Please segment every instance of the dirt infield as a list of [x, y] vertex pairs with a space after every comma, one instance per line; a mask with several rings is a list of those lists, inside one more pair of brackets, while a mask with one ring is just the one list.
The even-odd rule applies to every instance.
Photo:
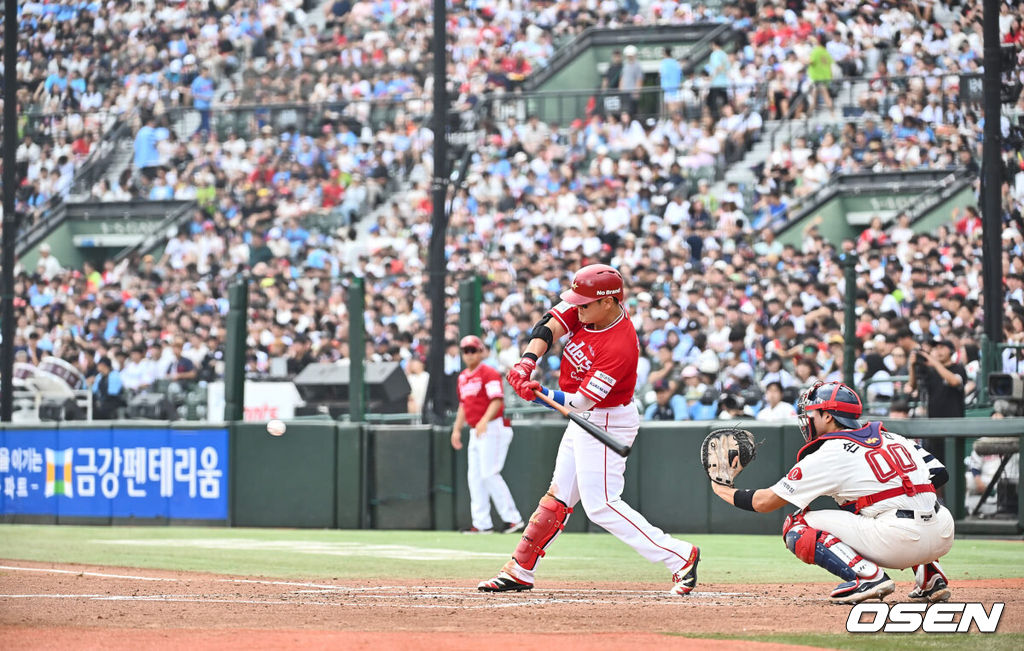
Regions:
[[[696, 593], [684, 598], [667, 596], [667, 585], [605, 582], [544, 584], [527, 593], [483, 594], [464, 583], [405, 580], [380, 583], [365, 581], [293, 581], [119, 568], [0, 561], [0, 646], [7, 648], [216, 648], [477, 649], [485, 640], [489, 645], [552, 649], [617, 649], [651, 645], [663, 649], [735, 647], [736, 642], [684, 639], [679, 633], [844, 632], [849, 607], [832, 605], [825, 600], [832, 584], [754, 585], [700, 584]], [[1024, 632], [1024, 579], [954, 582], [954, 601], [1006, 602], [999, 632]], [[912, 586], [899, 583], [896, 596], [904, 595]], [[756, 648], [784, 648], [780, 645], [757, 644]]]

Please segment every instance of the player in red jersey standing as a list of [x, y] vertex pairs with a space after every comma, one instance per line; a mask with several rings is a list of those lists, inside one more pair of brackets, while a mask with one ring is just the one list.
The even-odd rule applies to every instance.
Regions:
[[[639, 428], [639, 411], [633, 400], [636, 385], [639, 344], [636, 331], [622, 304], [624, 293], [622, 276], [610, 266], [597, 263], [578, 270], [570, 289], [561, 294], [562, 302], [544, 315], [533, 330], [523, 358], [508, 372], [507, 379], [522, 399], [536, 400], [534, 391], [543, 392], [572, 411], [580, 413], [625, 444], [632, 445]], [[537, 564], [580, 500], [590, 520], [616, 536], [650, 561], [663, 563], [673, 574], [673, 594], [686, 595], [696, 587], [699, 550], [689, 543], [671, 537], [650, 523], [621, 499], [626, 461], [570, 421], [560, 443], [551, 484], [531, 518], [514, 553], [495, 578], [480, 583], [478, 589], [489, 593], [532, 589]], [[570, 338], [563, 349], [558, 391], [549, 389], [530, 379], [538, 358], [546, 353], [553, 341], [568, 334]]]
[[451, 444], [456, 451], [462, 448], [461, 429], [467, 422], [472, 429], [468, 449], [468, 482], [471, 499], [472, 528], [464, 529], [462, 533], [491, 533], [495, 531], [491, 516], [491, 500], [505, 524], [497, 530], [506, 534], [523, 530], [524, 523], [501, 473], [513, 432], [503, 412], [502, 379], [498, 371], [482, 362], [487, 351], [483, 342], [478, 336], [468, 335], [461, 340], [460, 347], [465, 368], [458, 377], [459, 406], [451, 435]]

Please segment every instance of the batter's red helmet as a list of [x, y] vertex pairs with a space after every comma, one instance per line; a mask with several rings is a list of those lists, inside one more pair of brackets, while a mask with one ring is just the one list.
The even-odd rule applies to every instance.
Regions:
[[804, 392], [797, 404], [797, 413], [801, 431], [805, 441], [812, 441], [817, 435], [809, 419], [807, 412], [813, 410], [822, 410], [831, 414], [838, 424], [848, 429], [856, 429], [861, 427], [858, 419], [862, 413], [862, 403], [857, 393], [844, 384], [837, 382], [824, 383], [818, 382]]
[[562, 300], [575, 305], [583, 305], [607, 297], [613, 297], [621, 301], [624, 295], [623, 284], [623, 279], [620, 273], [612, 267], [602, 264], [593, 264], [582, 268], [575, 274], [571, 288], [560, 295]]

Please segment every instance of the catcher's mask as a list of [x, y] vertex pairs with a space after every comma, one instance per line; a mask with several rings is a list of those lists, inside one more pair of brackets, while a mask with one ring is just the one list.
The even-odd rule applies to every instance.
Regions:
[[809, 442], [818, 436], [813, 424], [810, 419], [808, 412], [814, 410], [821, 410], [831, 414], [838, 424], [849, 429], [856, 429], [860, 427], [858, 419], [862, 412], [862, 405], [859, 396], [850, 388], [844, 384], [836, 382], [824, 383], [818, 382], [805, 391], [801, 396], [797, 404], [797, 412], [800, 429], [805, 442]]

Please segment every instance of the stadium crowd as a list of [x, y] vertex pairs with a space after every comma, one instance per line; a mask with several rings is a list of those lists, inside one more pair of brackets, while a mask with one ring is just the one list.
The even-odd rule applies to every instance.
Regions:
[[259, 2], [241, 1], [218, 3], [219, 9], [200, 2], [176, 3], [162, 0], [109, 2], [63, 0], [19, 3], [18, 93], [16, 97], [21, 117], [19, 128], [22, 138], [17, 154], [19, 173], [18, 206], [29, 225], [70, 192], [76, 171], [98, 153], [108, 153], [117, 143], [105, 142], [103, 137], [121, 122], [137, 130], [149, 114], [159, 115], [186, 104], [202, 112], [214, 101], [216, 80], [226, 78], [239, 64], [242, 53], [254, 57], [274, 48], [287, 26], [302, 19], [301, 1]]
[[[977, 371], [981, 287], [980, 218], [970, 207], [933, 235], [915, 235], [904, 218], [887, 227], [874, 222], [857, 241], [828, 242], [811, 226], [799, 246], [784, 246], [774, 239], [791, 201], [813, 192], [837, 172], [964, 166], [976, 172], [982, 123], [975, 114], [943, 105], [959, 91], [944, 82], [980, 60], [979, 7], [952, 2], [807, 3], [802, 12], [741, 2], [714, 14], [703, 7], [656, 1], [637, 7], [615, 3], [500, 3], [494, 9], [467, 2], [450, 14], [451, 73], [456, 104], [469, 107], [497, 89], [510, 90], [550, 58], [556, 45], [586, 27], [728, 19], [749, 41], [680, 83], [680, 105], [699, 108], [697, 118], [678, 110], [647, 121], [598, 111], [561, 127], [531, 118], [490, 123], [467, 174], [454, 192], [446, 251], [453, 280], [484, 273], [483, 336], [502, 371], [517, 361], [526, 334], [581, 264], [603, 260], [621, 269], [628, 283], [627, 307], [643, 338], [639, 396], [651, 418], [788, 418], [795, 391], [815, 379], [841, 375], [844, 335], [857, 342], [857, 381], [906, 376], [909, 353], [936, 338], [949, 343], [972, 381]], [[430, 111], [428, 2], [332, 2], [321, 30], [297, 3], [238, 1], [216, 10], [157, 1], [144, 12], [138, 4], [29, 3], [22, 8], [22, 28], [35, 34], [22, 60], [32, 87], [20, 102], [48, 113], [40, 145], [25, 139], [23, 209], [38, 210], [73, 182], [65, 146], [81, 161], [119, 115], [137, 122], [133, 167], [116, 183], [99, 182], [90, 192], [96, 199], [195, 199], [200, 207], [160, 253], [68, 270], [47, 250], [36, 270], [21, 270], [17, 283], [19, 360], [35, 362], [48, 353], [64, 358], [92, 377], [105, 360], [130, 393], [162, 381], [208, 381], [222, 376], [227, 285], [242, 269], [251, 272], [248, 373], [267, 375], [272, 358], [285, 357], [291, 374], [313, 361], [334, 361], [348, 357], [347, 273], [367, 280], [367, 359], [401, 361], [419, 388], [430, 339], [424, 268], [430, 231], [431, 132], [419, 117]], [[841, 103], [843, 78], [832, 79], [832, 63], [847, 76], [873, 76], [868, 96], [843, 110], [856, 119], [779, 144], [752, 187], [715, 192], [700, 171], [715, 166], [724, 152], [761, 136], [763, 118], [815, 110]], [[1024, 177], [1004, 185], [1005, 340], [1024, 343]], [[298, 123], [253, 110], [244, 121], [220, 129], [225, 107], [305, 100], [327, 107]], [[856, 333], [842, 333], [843, 284], [837, 252], [859, 254]], [[868, 397], [880, 410], [904, 406], [905, 380], [874, 383]], [[449, 287], [446, 373], [458, 372], [458, 303]], [[1020, 42], [1020, 15], [1005, 7], [1000, 26], [1007, 42]], [[184, 133], [173, 109], [188, 105], [200, 115]], [[385, 120], [371, 120], [372, 99], [400, 107]], [[331, 229], [318, 228], [308, 217], [328, 211], [340, 218]], [[352, 224], [376, 208], [379, 215], [364, 238]], [[816, 58], [829, 62], [828, 79], [815, 78]], [[555, 355], [539, 371], [551, 382], [558, 359]], [[1024, 370], [1018, 355], [1007, 353], [1005, 369]], [[417, 388], [410, 409], [421, 408], [423, 389]], [[895, 74], [918, 75], [917, 81], [891, 81]]]

